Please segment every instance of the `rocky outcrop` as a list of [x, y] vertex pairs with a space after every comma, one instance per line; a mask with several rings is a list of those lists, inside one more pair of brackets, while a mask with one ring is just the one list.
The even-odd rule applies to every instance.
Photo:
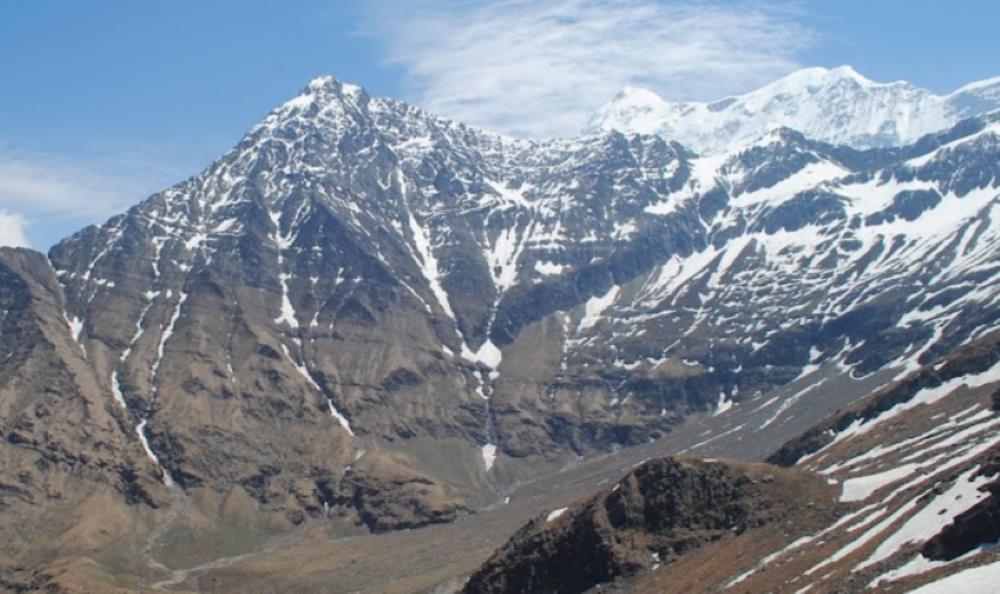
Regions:
[[694, 549], [779, 520], [786, 511], [778, 508], [771, 493], [775, 476], [764, 471], [717, 462], [708, 462], [689, 459], [665, 458], [648, 461], [629, 473], [613, 487], [584, 502], [536, 519], [523, 527], [470, 578], [464, 589], [468, 594], [531, 592], [584, 592], [597, 585], [610, 582], [656, 564], [668, 564]]
[[387, 458], [369, 459], [349, 470], [341, 481], [333, 498], [333, 503], [344, 507], [357, 514], [358, 520], [372, 532], [381, 532], [422, 527], [430, 524], [450, 522], [470, 510], [462, 504], [460, 499], [449, 495], [442, 485], [408, 468], [403, 461]]

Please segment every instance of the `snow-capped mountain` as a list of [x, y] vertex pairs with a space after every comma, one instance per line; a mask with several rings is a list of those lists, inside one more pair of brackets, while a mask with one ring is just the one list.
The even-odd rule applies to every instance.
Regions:
[[[51, 270], [33, 275], [11, 263], [0, 279], [51, 300], [47, 339], [78, 383], [82, 411], [65, 424], [76, 428], [95, 406], [117, 439], [60, 440], [67, 461], [106, 460], [91, 453], [127, 448], [134, 463], [121, 471], [120, 491], [156, 507], [193, 498], [190, 525], [224, 525], [230, 516], [290, 524], [339, 516], [376, 532], [446, 522], [499, 501], [519, 484], [581, 456], [649, 443], [696, 416], [719, 425], [690, 446], [705, 449], [739, 436], [741, 456], [759, 458], [838, 407], [999, 326], [1000, 115], [973, 118], [907, 146], [867, 151], [819, 142], [788, 129], [770, 130], [737, 147], [705, 156], [661, 136], [604, 131], [564, 140], [519, 140], [456, 123], [324, 76], [272, 112], [208, 169], [101, 224], [81, 231], [50, 250]], [[18, 403], [5, 448], [46, 448], [51, 411]], [[79, 473], [70, 463], [27, 467], [0, 465], [0, 483], [33, 494], [51, 472]], [[27, 297], [0, 302], [0, 339], [15, 340], [9, 320], [24, 319], [36, 304]], [[6, 381], [32, 382], [45, 395], [43, 374], [14, 360]]]
[[1000, 108], [1000, 78], [971, 83], [947, 95], [941, 96], [905, 82], [879, 83], [869, 80], [848, 66], [833, 69], [811, 68], [800, 70], [750, 93], [713, 102], [671, 102], [646, 89], [631, 87], [624, 90], [595, 114], [587, 127], [590, 132], [616, 130], [626, 133], [658, 134], [681, 143], [702, 154], [710, 154], [731, 149], [780, 127], [792, 128], [812, 139], [859, 148], [898, 146], [914, 142], [922, 136], [948, 128], [961, 120]]
[[[340, 440], [361, 451], [365, 435], [385, 439], [444, 432], [468, 441], [490, 471], [497, 453], [519, 457], [638, 443], [661, 434], [693, 411], [725, 408], [828, 366], [845, 366], [860, 376], [914, 366], [997, 324], [990, 308], [1000, 272], [993, 267], [999, 234], [990, 215], [997, 199], [998, 125], [995, 118], [976, 121], [907, 150], [858, 152], [810, 141], [795, 132], [777, 131], [727, 153], [702, 158], [657, 136], [626, 136], [614, 131], [569, 140], [523, 141], [464, 126], [324, 77], [270, 115], [207, 171], [56, 247], [50, 255], [66, 293], [67, 315], [123, 415], [132, 418], [139, 436], [169, 449], [170, 415], [188, 410], [192, 400], [251, 390], [239, 377], [275, 367], [295, 383], [304, 401], [331, 416]], [[169, 460], [179, 477], [218, 475], [199, 458]], [[204, 358], [206, 378], [188, 379], [192, 355]], [[200, 331], [199, 311], [211, 317], [212, 332]], [[249, 345], [235, 340], [244, 326], [253, 330]], [[186, 397], [166, 396], [183, 385]]]

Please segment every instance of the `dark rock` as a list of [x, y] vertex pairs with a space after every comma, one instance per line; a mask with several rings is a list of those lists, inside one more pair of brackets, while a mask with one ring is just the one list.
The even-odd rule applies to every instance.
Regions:
[[610, 490], [574, 507], [551, 522], [538, 518], [524, 526], [471, 577], [463, 590], [469, 594], [529, 592], [548, 593], [584, 592], [597, 585], [633, 574], [648, 565], [651, 550], [665, 563], [691, 550], [734, 533], [772, 521], [776, 518], [768, 511], [772, 504], [749, 476], [725, 464], [696, 462], [666, 458], [648, 461], [627, 475]]
[[921, 551], [924, 557], [934, 560], [951, 561], [973, 550], [986, 545], [992, 545], [1000, 541], [1000, 480], [983, 487], [990, 492], [990, 496], [978, 503], [970, 509], [957, 516], [952, 523], [946, 526], [937, 534], [925, 543]]

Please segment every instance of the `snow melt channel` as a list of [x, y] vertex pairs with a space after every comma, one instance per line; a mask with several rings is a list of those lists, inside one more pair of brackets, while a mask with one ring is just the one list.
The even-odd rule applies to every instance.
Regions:
[[163, 482], [167, 487], [171, 487], [174, 483], [169, 473], [160, 463], [158, 458], [151, 447], [145, 432], [145, 428], [149, 419], [143, 419], [136, 427], [136, 433], [146, 455], [156, 467], [160, 469], [163, 475]]

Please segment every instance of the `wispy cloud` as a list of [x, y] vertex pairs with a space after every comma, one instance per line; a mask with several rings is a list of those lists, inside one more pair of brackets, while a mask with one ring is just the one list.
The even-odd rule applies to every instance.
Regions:
[[156, 149], [134, 148], [98, 155], [60, 155], [31, 151], [17, 145], [0, 143], [0, 242], [9, 245], [30, 245], [43, 249], [56, 240], [82, 226], [100, 221], [119, 212], [182, 177], [182, 169], [167, 164]]
[[122, 205], [124, 200], [136, 197], [127, 195], [135, 188], [131, 182], [106, 175], [74, 162], [62, 160], [48, 156], [0, 153], [0, 196], [3, 204], [12, 208], [37, 210], [63, 216], [98, 216], [105, 214]]
[[0, 247], [4, 246], [15, 247], [27, 247], [29, 244], [24, 232], [25, 227], [27, 223], [21, 215], [0, 210]]
[[646, 86], [671, 99], [714, 99], [753, 88], [797, 67], [796, 55], [813, 41], [813, 34], [801, 21], [798, 13], [784, 6], [757, 2], [672, 2], [649, 0], [579, 0], [423, 1], [381, 0], [370, 4], [363, 30], [385, 44], [387, 63], [402, 68], [413, 100], [432, 111], [471, 123], [528, 136], [571, 135], [581, 130], [590, 114], [626, 85]]

